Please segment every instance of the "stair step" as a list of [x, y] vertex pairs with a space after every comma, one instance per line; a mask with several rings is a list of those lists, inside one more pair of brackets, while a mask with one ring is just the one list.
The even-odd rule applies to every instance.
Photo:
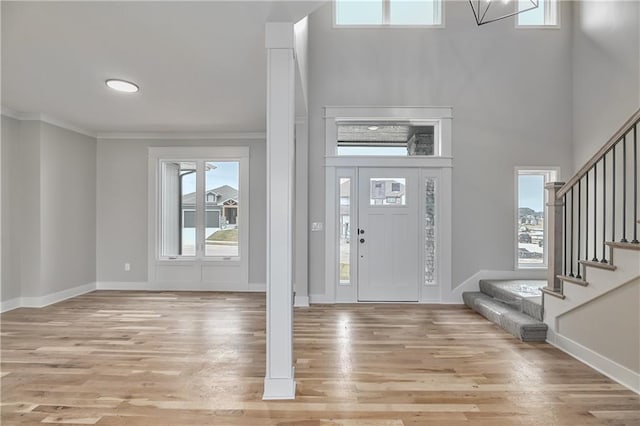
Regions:
[[625, 249], [634, 250], [640, 250], [640, 244], [636, 243], [632, 243], [614, 242], [606, 242], [606, 245], [610, 247]]
[[546, 340], [546, 333], [548, 328], [546, 324], [527, 315], [481, 292], [464, 292], [462, 295], [466, 305], [506, 331], [525, 342], [537, 342]]
[[562, 299], [565, 299], [566, 296], [561, 293], [545, 288], [541, 288], [542, 292], [551, 296]]
[[479, 286], [481, 292], [534, 318], [539, 320], [543, 320], [542, 295], [540, 288], [546, 286], [546, 280], [480, 280]]
[[580, 260], [579, 263], [586, 266], [612, 271], [616, 270], [616, 266], [595, 261]]
[[556, 275], [558, 276], [556, 277], [565, 282], [569, 282], [575, 284], [583, 286], [588, 286], [588, 282], [582, 279], [574, 277], [563, 275]]

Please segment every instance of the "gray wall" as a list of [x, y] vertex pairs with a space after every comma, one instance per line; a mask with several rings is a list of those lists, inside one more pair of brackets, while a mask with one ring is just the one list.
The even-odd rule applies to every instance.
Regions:
[[580, 1], [573, 4], [572, 56], [573, 81], [573, 147], [574, 167], [579, 169], [640, 106], [640, 3], [633, 1]]
[[[264, 284], [266, 280], [266, 146], [264, 140], [243, 141], [199, 140], [99, 139], [97, 158], [97, 281], [102, 282], [147, 282], [147, 276], [148, 176], [148, 146], [250, 146], [250, 166], [249, 259], [249, 283]], [[131, 262], [131, 271], [125, 272], [123, 266], [125, 262]]]
[[[558, 331], [564, 336], [614, 361], [635, 372], [640, 374], [640, 278], [627, 284], [566, 314], [558, 319]], [[615, 311], [615, 315], [610, 314]]]
[[7, 301], [21, 296], [20, 281], [20, 254], [16, 247], [18, 235], [16, 223], [17, 213], [15, 206], [17, 192], [15, 186], [15, 175], [17, 150], [20, 146], [20, 122], [2, 115], [1, 153], [2, 161], [2, 277], [2, 285], [0, 291], [0, 301]]
[[40, 190], [41, 200], [40, 220], [41, 226], [41, 280], [44, 294], [51, 293], [95, 282], [96, 274], [96, 139], [44, 123], [42, 129], [40, 168], [41, 186]]
[[19, 121], [3, 116], [2, 151], [3, 171], [3, 241], [2, 302], [17, 297], [39, 297], [95, 282], [95, 219], [96, 215], [95, 196], [95, 177], [96, 139], [38, 121]]
[[[453, 132], [453, 288], [481, 269], [512, 270], [514, 265], [514, 166], [560, 166], [564, 177], [571, 173], [571, 82], [570, 27], [543, 30], [515, 29], [513, 20], [500, 21], [481, 27], [475, 26], [468, 2], [446, 2], [446, 29], [333, 29], [331, 3], [323, 7], [310, 16], [310, 185], [310, 222], [324, 222], [324, 149], [323, 106], [356, 105], [394, 106], [399, 105], [452, 106], [454, 111]], [[324, 234], [316, 231], [310, 234], [310, 294], [324, 294]], [[562, 3], [563, 18], [570, 12], [569, 5]]]

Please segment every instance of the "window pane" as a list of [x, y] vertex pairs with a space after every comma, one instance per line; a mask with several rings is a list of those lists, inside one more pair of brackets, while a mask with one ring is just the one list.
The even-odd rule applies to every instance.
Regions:
[[389, 21], [391, 25], [437, 25], [441, 23], [439, 10], [440, 0], [390, 0], [390, 19]]
[[[517, 14], [518, 21], [518, 25], [527, 26], [541, 26], [546, 24], [545, 19], [545, 9], [547, 5], [544, 0], [538, 0], [538, 7], [528, 11]], [[529, 0], [520, 0], [518, 4], [519, 10], [524, 10], [532, 8], [534, 4]], [[547, 23], [550, 25], [554, 25], [555, 23]]]
[[527, 174], [524, 172], [519, 174], [518, 179], [518, 221], [516, 230], [518, 237], [518, 263], [523, 266], [539, 266], [544, 264], [544, 211], [545, 195], [544, 190], [545, 179], [543, 175], [537, 174]]
[[336, 0], [335, 6], [336, 20], [336, 25], [381, 25], [383, 22], [383, 0]]
[[425, 285], [431, 285], [435, 284], [436, 270], [436, 261], [435, 257], [436, 249], [435, 247], [436, 241], [436, 182], [435, 178], [426, 178], [425, 187], [425, 216], [424, 220], [425, 232]]
[[370, 181], [370, 205], [389, 206], [389, 205], [398, 206], [402, 206], [406, 205], [405, 187], [406, 179], [402, 178], [372, 178]]
[[160, 221], [161, 225], [160, 236], [161, 246], [160, 253], [162, 257], [195, 256], [195, 197], [196, 181], [195, 177], [196, 167], [195, 162], [161, 161], [161, 175], [160, 190], [161, 198]]
[[218, 162], [208, 161], [205, 165], [205, 240], [205, 255], [220, 257], [239, 257], [239, 228], [240, 224], [238, 220], [239, 207], [239, 162], [235, 161]]
[[350, 155], [357, 156], [407, 156], [407, 148], [402, 146], [381, 146], [377, 147], [367, 146], [337, 146], [337, 156], [346, 156]]
[[339, 279], [341, 284], [350, 284], [351, 280], [350, 257], [351, 253], [350, 246], [350, 241], [351, 231], [350, 227], [351, 209], [351, 178], [339, 178], [339, 185], [340, 211], [339, 247]]

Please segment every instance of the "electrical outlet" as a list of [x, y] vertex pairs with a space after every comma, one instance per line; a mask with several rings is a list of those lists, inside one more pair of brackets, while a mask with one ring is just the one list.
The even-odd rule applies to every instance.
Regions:
[[129, 272], [131, 269], [131, 264], [129, 262], [125, 262], [127, 263], [124, 263], [124, 271]]

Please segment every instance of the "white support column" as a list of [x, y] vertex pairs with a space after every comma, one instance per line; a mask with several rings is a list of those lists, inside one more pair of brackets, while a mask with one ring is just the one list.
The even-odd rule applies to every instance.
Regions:
[[294, 38], [294, 28], [292, 23], [266, 23], [267, 73], [267, 252], [266, 372], [263, 399], [295, 399], [295, 387], [293, 361], [293, 222], [295, 95]]

